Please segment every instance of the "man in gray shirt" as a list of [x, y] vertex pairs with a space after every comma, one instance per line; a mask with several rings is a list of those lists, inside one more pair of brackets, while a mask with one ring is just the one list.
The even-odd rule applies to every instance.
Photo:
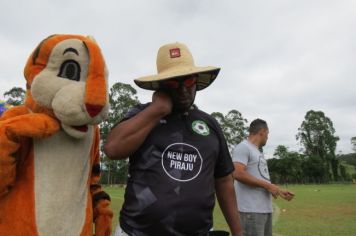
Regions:
[[279, 196], [289, 201], [294, 197], [294, 193], [282, 189], [271, 183], [267, 163], [261, 150], [261, 149], [267, 142], [269, 130], [266, 121], [259, 119], [255, 119], [250, 125], [248, 138], [236, 146], [233, 153], [233, 160], [235, 168], [233, 175], [236, 180], [235, 185], [235, 189], [238, 200], [238, 207], [240, 214], [240, 218], [244, 236], [272, 236], [272, 203], [271, 194], [275, 199]]

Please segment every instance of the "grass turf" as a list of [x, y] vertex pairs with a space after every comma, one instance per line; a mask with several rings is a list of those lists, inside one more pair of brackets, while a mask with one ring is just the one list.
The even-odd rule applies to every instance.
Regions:
[[[281, 199], [274, 200], [275, 213], [274, 220], [274, 235], [279, 236], [318, 236], [332, 236], [336, 235], [345, 236], [351, 236], [356, 235], [356, 185], [346, 184], [334, 184], [330, 185], [291, 185], [287, 187], [297, 195], [290, 203]], [[115, 229], [118, 219], [118, 214], [124, 199], [124, 189], [120, 187], [105, 187], [105, 189], [110, 195], [112, 199], [112, 208], [115, 214], [114, 219], [114, 225], [113, 229]], [[214, 229], [225, 230], [229, 230], [217, 203], [214, 212]]]

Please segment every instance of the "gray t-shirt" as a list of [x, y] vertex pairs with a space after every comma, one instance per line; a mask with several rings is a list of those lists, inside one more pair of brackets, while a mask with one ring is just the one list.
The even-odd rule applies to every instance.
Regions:
[[[271, 194], [265, 189], [260, 187], [256, 187], [244, 184], [238, 181], [235, 181], [235, 189], [238, 201], [238, 207], [240, 212], [268, 213], [272, 213], [272, 207]], [[250, 174], [259, 179], [266, 181], [270, 183], [270, 178], [268, 170], [267, 162], [264, 157], [263, 153], [253, 144], [248, 141], [249, 140], [245, 140], [238, 144], [235, 148], [233, 154], [233, 162], [238, 162], [246, 165], [246, 171]]]

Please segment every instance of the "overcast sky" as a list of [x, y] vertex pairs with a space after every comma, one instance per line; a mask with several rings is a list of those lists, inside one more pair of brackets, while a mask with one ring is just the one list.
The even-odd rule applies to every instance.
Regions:
[[336, 152], [351, 153], [350, 138], [356, 134], [356, 1], [332, 0], [262, 0], [256, 1], [226, 0], [142, 0], [80, 1], [68, 0], [54, 1], [0, 0], [0, 99], [3, 99], [3, 93], [15, 86], [25, 87], [23, 69], [27, 58], [41, 40], [51, 34], [64, 33], [93, 35], [102, 49], [110, 73], [109, 80], [110, 86], [116, 82], [129, 83], [138, 90], [138, 96], [141, 102], [150, 101], [151, 93], [138, 88], [133, 82], [134, 78], [156, 73], [156, 57], [158, 48], [164, 44], [178, 41], [186, 44], [190, 49], [198, 66], [217, 66], [222, 68], [217, 80], [209, 87], [197, 94], [196, 104], [203, 110], [209, 113], [217, 111], [225, 114], [232, 109], [238, 110], [250, 122], [257, 117], [267, 120], [270, 128], [270, 138], [265, 149], [267, 156], [271, 156], [277, 145], [284, 145], [297, 152], [300, 148], [295, 137], [307, 111], [312, 110], [321, 110], [333, 121], [336, 133], [340, 138]]

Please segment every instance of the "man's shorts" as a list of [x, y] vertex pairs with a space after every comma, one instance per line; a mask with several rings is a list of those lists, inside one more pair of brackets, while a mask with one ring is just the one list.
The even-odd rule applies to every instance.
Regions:
[[244, 236], [272, 236], [272, 213], [256, 213], [244, 212], [240, 212], [240, 218]]

